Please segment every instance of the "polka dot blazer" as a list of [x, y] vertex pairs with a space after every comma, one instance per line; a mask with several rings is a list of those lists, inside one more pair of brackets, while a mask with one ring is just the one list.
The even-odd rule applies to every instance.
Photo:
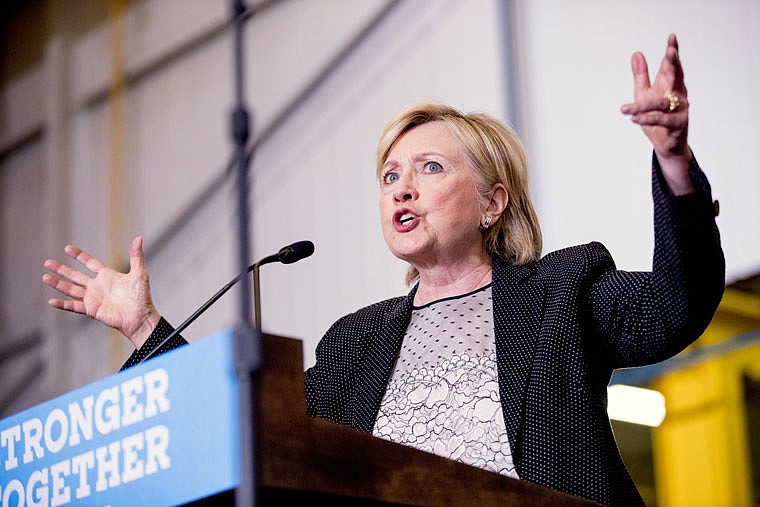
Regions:
[[[606, 387], [614, 369], [656, 363], [674, 355], [696, 339], [709, 323], [724, 291], [725, 267], [709, 184], [695, 161], [689, 170], [698, 193], [677, 198], [665, 193], [656, 158], [653, 163], [653, 183], [655, 243], [652, 272], [618, 271], [607, 249], [597, 242], [556, 251], [533, 264], [517, 266], [497, 257], [493, 259], [493, 307], [500, 397], [513, 457], [520, 478], [613, 506], [644, 505], [641, 498], [625, 468], [614, 440], [606, 410]], [[307, 411], [313, 415], [371, 433], [412, 312], [414, 288], [408, 295], [376, 303], [338, 320], [323, 337], [316, 350], [317, 363], [306, 372]], [[129, 358], [124, 368], [136, 363], [173, 331], [163, 318], [147, 342]], [[160, 353], [187, 343], [180, 336], [161, 348]]]
[[[644, 505], [625, 467], [617, 449], [606, 411], [606, 387], [614, 369], [655, 363], [675, 355], [698, 337], [710, 321], [724, 290], [724, 263], [708, 182], [695, 162], [690, 171], [699, 193], [676, 198], [662, 191], [661, 178], [655, 162], [653, 185], [655, 208], [655, 243], [653, 272], [618, 271], [607, 249], [597, 242], [556, 251], [533, 264], [517, 266], [498, 258], [493, 259], [493, 304], [499, 383], [502, 407], [515, 463], [520, 478], [609, 505], [620, 506]], [[318, 345], [316, 364], [305, 373], [309, 414], [371, 432], [412, 311], [414, 288], [407, 296], [387, 300], [362, 309], [335, 322]]]

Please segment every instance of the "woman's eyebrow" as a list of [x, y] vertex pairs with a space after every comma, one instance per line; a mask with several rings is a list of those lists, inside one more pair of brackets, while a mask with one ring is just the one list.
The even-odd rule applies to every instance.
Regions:
[[429, 152], [425, 152], [415, 155], [414, 159], [417, 160], [431, 157], [431, 156], [440, 158], [449, 159], [447, 156], [439, 152], [431, 151], [427, 151]]
[[387, 169], [388, 168], [400, 166], [398, 162], [392, 159], [389, 160], [385, 160], [387, 161], [381, 166], [381, 170]]

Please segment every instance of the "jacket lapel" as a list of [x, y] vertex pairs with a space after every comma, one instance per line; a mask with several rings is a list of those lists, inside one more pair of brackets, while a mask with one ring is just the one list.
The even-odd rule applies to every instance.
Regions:
[[[516, 266], [494, 256], [493, 263], [493, 305], [495, 334], [500, 392], [509, 441], [515, 460], [519, 465], [522, 424], [525, 406], [525, 394], [544, 311], [544, 286], [534, 280], [534, 266]], [[374, 427], [382, 398], [397, 358], [412, 312], [415, 288], [385, 315], [376, 339], [371, 342], [352, 400], [351, 426], [370, 433]]]
[[501, 401], [510, 444], [515, 462], [519, 467], [521, 458], [521, 437], [524, 418], [526, 389], [534, 358], [535, 349], [544, 312], [545, 292], [543, 284], [537, 283], [534, 276], [535, 265], [516, 266], [495, 257], [493, 261], [493, 305], [498, 371]]
[[396, 362], [407, 327], [410, 320], [413, 307], [413, 301], [416, 290], [416, 285], [408, 295], [404, 298], [384, 316], [378, 335], [370, 344], [366, 359], [363, 364], [363, 369], [359, 377], [352, 401], [351, 425], [364, 431], [371, 432], [374, 427], [382, 398], [386, 390], [387, 384]]

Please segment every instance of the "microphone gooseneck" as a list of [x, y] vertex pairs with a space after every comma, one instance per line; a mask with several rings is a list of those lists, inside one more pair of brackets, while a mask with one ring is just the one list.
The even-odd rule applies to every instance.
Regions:
[[254, 313], [255, 326], [258, 332], [261, 333], [261, 318], [260, 297], [259, 266], [273, 262], [279, 262], [285, 264], [291, 264], [309, 256], [313, 254], [314, 250], [314, 244], [310, 241], [306, 240], [293, 243], [280, 249], [277, 254], [271, 255], [260, 260], [253, 267]]
[[312, 255], [314, 251], [314, 244], [310, 241], [300, 241], [284, 247], [275, 254], [267, 256], [248, 266], [247, 270], [230, 281], [208, 300], [169, 335], [150, 351], [138, 364], [156, 356], [158, 351], [167, 343], [178, 335], [203, 313], [244, 276], [253, 271], [254, 284], [255, 322], [257, 329], [261, 332], [260, 317], [260, 304], [258, 276], [258, 270], [261, 265], [276, 262], [291, 264]]

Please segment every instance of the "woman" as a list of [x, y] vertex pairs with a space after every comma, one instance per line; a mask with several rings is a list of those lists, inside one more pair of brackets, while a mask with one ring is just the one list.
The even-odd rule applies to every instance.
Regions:
[[[650, 85], [646, 61], [639, 52], [632, 56], [635, 100], [621, 109], [641, 125], [653, 145], [653, 194], [655, 205], [655, 246], [652, 273], [617, 271], [608, 251], [598, 242], [567, 248], [540, 258], [541, 234], [529, 199], [525, 156], [515, 133], [486, 115], [466, 115], [443, 105], [422, 105], [403, 112], [384, 131], [377, 150], [383, 236], [393, 254], [411, 264], [408, 281], [414, 285], [408, 295], [368, 306], [335, 322], [318, 345], [316, 364], [306, 372], [308, 413], [478, 466], [614, 506], [644, 504], [618, 454], [606, 411], [606, 388], [613, 369], [652, 363], [674, 355], [698, 337], [710, 321], [724, 288], [724, 263], [708, 183], [687, 145], [688, 105], [675, 35], [671, 35], [656, 80]], [[78, 248], [68, 246], [66, 251], [96, 274], [94, 279], [50, 259], [44, 266], [58, 275], [45, 276], [44, 281], [72, 299], [51, 299], [52, 306], [88, 315], [122, 331], [137, 348], [124, 367], [138, 362], [172, 331], [152, 304], [140, 238], [132, 242], [130, 273], [118, 274]], [[168, 349], [185, 343], [180, 339], [163, 347]]]

